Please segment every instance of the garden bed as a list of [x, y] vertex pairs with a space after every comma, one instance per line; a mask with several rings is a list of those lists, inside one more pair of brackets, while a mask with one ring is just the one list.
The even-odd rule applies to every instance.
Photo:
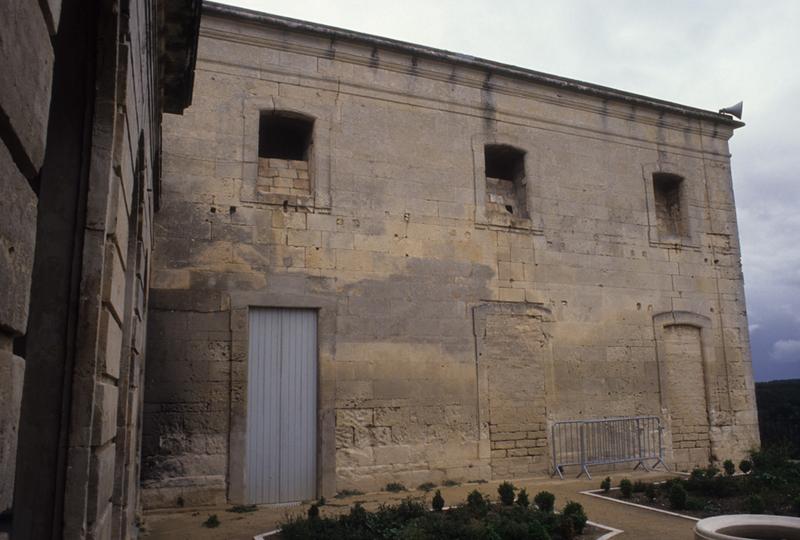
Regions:
[[739, 474], [735, 474], [733, 463], [726, 462], [722, 470], [712, 465], [704, 469], [695, 469], [688, 478], [675, 478], [656, 484], [650, 484], [621, 479], [617, 488], [610, 490], [611, 479], [607, 478], [595, 494], [660, 510], [678, 513], [700, 519], [713, 516], [729, 514], [768, 514], [792, 516], [800, 516], [800, 463], [789, 460], [787, 449], [778, 447], [773, 449], [752, 453], [752, 459], [741, 461]]
[[504, 483], [498, 488], [499, 500], [495, 501], [476, 490], [469, 494], [466, 502], [448, 509], [438, 490], [432, 498], [407, 499], [396, 505], [385, 505], [370, 513], [357, 503], [347, 513], [336, 516], [325, 516], [325, 507], [314, 505], [310, 508], [307, 517], [290, 519], [282, 525], [278, 538], [286, 540], [311, 539], [351, 540], [384, 539], [459, 539], [512, 540], [519, 539], [542, 540], [591, 540], [599, 538], [608, 531], [587, 524], [587, 517], [579, 503], [568, 502], [560, 513], [554, 512], [556, 498], [548, 492], [541, 492], [530, 502], [524, 489], [517, 493], [512, 484]]

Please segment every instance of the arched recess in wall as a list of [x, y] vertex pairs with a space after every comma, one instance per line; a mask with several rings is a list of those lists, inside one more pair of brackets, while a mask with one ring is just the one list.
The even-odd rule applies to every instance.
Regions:
[[[335, 102], [315, 101], [305, 101], [282, 96], [254, 96], [245, 98], [242, 149], [242, 183], [239, 196], [242, 202], [281, 206], [302, 207], [318, 210], [329, 210], [331, 205], [331, 178], [334, 114], [337, 109]], [[287, 167], [269, 167], [269, 163], [260, 158], [265, 149], [261, 137], [264, 133], [264, 120], [270, 117], [285, 120], [284, 126], [295, 131], [299, 140], [304, 138], [303, 130], [308, 129], [305, 151], [300, 153], [302, 160], [291, 159]], [[290, 167], [294, 161], [305, 161], [307, 178], [296, 178], [304, 174], [296, 166]], [[269, 178], [281, 178], [279, 172], [281, 168], [294, 169], [284, 179], [275, 181]]]
[[529, 473], [540, 473], [547, 468], [547, 427], [550, 401], [554, 393], [551, 327], [553, 320], [550, 310], [539, 304], [504, 302], [487, 302], [473, 307], [473, 326], [476, 343], [476, 356], [480, 458], [489, 461], [494, 479]]
[[[692, 248], [699, 248], [698, 230], [702, 230], [702, 224], [697, 222], [699, 218], [693, 205], [700, 203], [704, 206], [706, 197], [704, 172], [701, 159], [697, 161], [696, 166], [692, 168], [692, 160], [683, 157], [680, 161], [661, 160], [657, 162], [643, 164], [642, 169], [648, 215], [648, 235], [651, 245], [671, 247], [677, 245]], [[670, 216], [675, 222], [673, 232], [665, 223], [665, 216]]]
[[[542, 228], [541, 212], [537, 202], [541, 200], [540, 167], [541, 160], [539, 150], [531, 143], [530, 139], [509, 133], [482, 133], [473, 135], [471, 142], [472, 146], [475, 198], [475, 224], [481, 226], [523, 230], [541, 234]], [[523, 211], [514, 216], [512, 211], [508, 216], [489, 210], [494, 201], [490, 200], [492, 179], [489, 174], [493, 168], [490, 163], [487, 168], [487, 148], [491, 153], [492, 149], [500, 150], [500, 157], [504, 154], [512, 158], [518, 155], [519, 165], [512, 168], [522, 170], [513, 176], [517, 176], [515, 183], [524, 193], [518, 195]], [[504, 202], [501, 206], [507, 206]]]
[[673, 460], [678, 467], [689, 468], [706, 463], [713, 450], [710, 431], [714, 424], [716, 405], [715, 379], [712, 374], [711, 363], [714, 357], [711, 320], [703, 315], [682, 311], [670, 311], [653, 315], [653, 321], [658, 369], [660, 402], [663, 418], [670, 431], [667, 444], [671, 441], [673, 450]]

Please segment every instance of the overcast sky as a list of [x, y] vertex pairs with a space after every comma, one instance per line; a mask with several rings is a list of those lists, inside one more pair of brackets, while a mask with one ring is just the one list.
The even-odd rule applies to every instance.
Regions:
[[800, 377], [800, 173], [800, 48], [800, 0], [748, 2], [722, 1], [653, 1], [417, 0], [226, 0], [230, 4], [445, 49], [712, 110], [743, 100], [746, 126], [735, 133], [731, 146], [755, 376], [758, 381]]

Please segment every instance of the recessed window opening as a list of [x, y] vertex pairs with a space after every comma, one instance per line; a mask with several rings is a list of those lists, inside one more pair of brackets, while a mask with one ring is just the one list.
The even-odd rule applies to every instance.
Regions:
[[260, 117], [259, 134], [259, 157], [289, 160], [307, 161], [309, 148], [311, 143], [313, 127], [313, 120], [299, 115], [282, 112], [263, 112]]
[[653, 178], [653, 184], [657, 224], [660, 239], [676, 239], [686, 236], [686, 221], [685, 212], [682, 206], [682, 200], [683, 178], [677, 175], [665, 173], [654, 173]]
[[484, 149], [487, 199], [487, 210], [498, 213], [522, 217], [527, 217], [525, 169], [524, 162], [525, 152], [516, 148], [506, 145], [486, 145]]

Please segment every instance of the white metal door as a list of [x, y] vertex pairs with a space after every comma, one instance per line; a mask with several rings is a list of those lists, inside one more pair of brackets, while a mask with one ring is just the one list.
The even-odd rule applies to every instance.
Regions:
[[317, 362], [316, 311], [299, 309], [251, 308], [249, 318], [248, 404], [247, 431], [247, 497], [249, 503], [277, 503], [315, 499], [316, 491]]

